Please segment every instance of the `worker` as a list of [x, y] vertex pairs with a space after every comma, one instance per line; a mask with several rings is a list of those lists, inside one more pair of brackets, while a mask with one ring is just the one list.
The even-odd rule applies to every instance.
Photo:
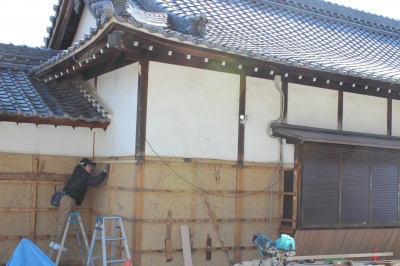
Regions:
[[[66, 224], [68, 220], [69, 214], [75, 206], [80, 206], [87, 192], [88, 186], [93, 186], [100, 185], [105, 179], [110, 168], [110, 164], [107, 164], [102, 172], [96, 177], [91, 175], [92, 169], [97, 164], [86, 158], [83, 158], [80, 162], [75, 168], [72, 174], [63, 189], [55, 225], [51, 243], [50, 243], [49, 247], [59, 251]], [[63, 247], [63, 251], [67, 251], [67, 249]]]

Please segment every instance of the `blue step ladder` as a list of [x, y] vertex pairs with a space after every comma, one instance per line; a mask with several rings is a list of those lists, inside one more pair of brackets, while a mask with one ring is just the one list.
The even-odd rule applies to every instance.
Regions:
[[[83, 251], [89, 252], [89, 247], [87, 238], [83, 225], [80, 214], [79, 212], [71, 212], [68, 219], [60, 247], [58, 251], [58, 252], [55, 264], [58, 265], [59, 263], [62, 252], [65, 243], [67, 232], [68, 234], [69, 225], [72, 223], [74, 226], [75, 233], [79, 247], [79, 249], [83, 265], [86, 265], [85, 256], [85, 252]], [[50, 248], [48, 255], [51, 259], [54, 249]], [[85, 246], [82, 246], [82, 244], [79, 233], [81, 233], [84, 241]], [[93, 261], [89, 261], [88, 265], [92, 266], [93, 264], [94, 266]], [[78, 228], [78, 227], [78, 222], [80, 226], [80, 228]]]
[[[87, 262], [87, 266], [90, 266], [90, 262], [93, 262], [93, 260], [102, 260], [103, 264], [101, 265], [106, 266], [109, 264], [114, 265], [118, 263], [124, 263], [127, 259], [116, 259], [116, 241], [124, 241], [124, 248], [126, 252], [126, 258], [130, 260], [131, 259], [125, 231], [122, 220], [122, 217], [118, 216], [108, 216], [104, 217], [100, 216], [96, 218], [96, 224], [90, 248]], [[102, 250], [101, 248], [102, 255], [93, 257], [93, 253], [96, 241], [98, 241], [101, 240], [102, 246]], [[112, 235], [107, 237], [106, 233], [105, 226], [106, 221], [112, 222]], [[107, 256], [106, 247], [106, 242], [111, 242], [111, 254]], [[119, 229], [122, 237], [116, 237]], [[98, 238], [97, 234], [101, 232], [101, 234]], [[106, 260], [110, 258], [112, 260]]]

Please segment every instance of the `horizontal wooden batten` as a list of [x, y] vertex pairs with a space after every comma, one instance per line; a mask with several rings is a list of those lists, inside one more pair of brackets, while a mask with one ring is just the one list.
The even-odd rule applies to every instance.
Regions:
[[[41, 212], [56, 211], [59, 209], [55, 208], [13, 208], [9, 207], [11, 208], [0, 208], [0, 212], [32, 212], [30, 211]], [[81, 212], [90, 212], [90, 209], [86, 208], [77, 208], [74, 210]]]
[[23, 183], [30, 184], [39, 182], [43, 183], [48, 182], [59, 184], [60, 183], [66, 182], [70, 176], [70, 174], [64, 174], [42, 173], [1, 173], [0, 171], [0, 183]]
[[[250, 250], [258, 248], [255, 246], [238, 246], [236, 247], [215, 247], [195, 248], [191, 248], [192, 253], [193, 252], [200, 251], [210, 251], [237, 250]], [[130, 248], [130, 253], [135, 254], [152, 253], [156, 253], [175, 252], [183, 252], [183, 249], [172, 249], [168, 250], [164, 249], [154, 250], [131, 250]], [[121, 249], [123, 250], [126, 249], [122, 246], [117, 246], [117, 249]]]
[[[118, 190], [122, 191], [141, 192], [167, 193], [191, 193], [208, 194], [212, 196], [212, 194], [218, 195], [231, 194], [238, 194], [244, 197], [248, 197], [253, 195], [264, 194], [271, 194], [270, 190], [251, 191], [233, 190], [209, 190], [187, 189], [161, 189], [139, 188], [119, 187], [113, 186], [115, 187], [107, 186], [96, 186], [95, 188], [107, 190]], [[283, 195], [284, 192], [277, 191], [273, 191], [273, 195]], [[293, 192], [288, 195], [297, 195]], [[232, 196], [233, 199], [236, 196]]]
[[[107, 35], [114, 31], [121, 31], [125, 33], [122, 35], [124, 47], [119, 48], [119, 51], [125, 51], [124, 60], [120, 65], [123, 65], [141, 60], [148, 60], [172, 64], [211, 70], [268, 79], [272, 79], [274, 74], [283, 76], [287, 73], [292, 76], [289, 82], [325, 88], [342, 90], [356, 93], [388, 98], [399, 99], [400, 84], [397, 84], [340, 74], [290, 66], [232, 53], [215, 50], [174, 41], [136, 30], [117, 23], [112, 23], [100, 33], [87, 47], [82, 50], [75, 53], [75, 58], [83, 59], [99, 52], [102, 46], [106, 43]], [[76, 63], [71, 57], [39, 72], [35, 76], [43, 78], [49, 75], [54, 75]], [[77, 70], [77, 72], [82, 74], [85, 79], [91, 78], [98, 74], [113, 70], [122, 66], [116, 66], [117, 62], [104, 66], [100, 66], [104, 69], [99, 72], [95, 70], [99, 66], [94, 59], [90, 66], [93, 70]], [[344, 87], [331, 86], [328, 84], [343, 82]], [[383, 92], [376, 91], [376, 88], [381, 88]], [[365, 86], [371, 87], [371, 89], [364, 90]], [[204, 62], [208, 58], [208, 64]], [[313, 83], [314, 78], [318, 79]], [[391, 89], [391, 93], [386, 92]], [[298, 76], [302, 76], [301, 80]]]
[[[209, 223], [224, 222], [228, 223], [233, 222], [269, 222], [269, 218], [241, 218], [239, 219], [235, 218], [213, 219], [136, 219], [122, 216], [123, 221], [128, 221], [134, 223], [166, 223], [164, 224], [171, 223]], [[288, 219], [284, 219], [274, 218], [271, 220], [275, 222], [284, 221], [289, 222], [293, 222], [293, 220]], [[101, 216], [106, 216], [109, 214], [104, 213], [91, 211], [90, 214]]]

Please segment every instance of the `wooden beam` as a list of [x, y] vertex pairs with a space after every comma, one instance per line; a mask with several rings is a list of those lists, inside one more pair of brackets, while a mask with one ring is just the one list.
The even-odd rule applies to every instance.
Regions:
[[285, 260], [290, 261], [302, 260], [311, 259], [321, 259], [340, 258], [357, 258], [372, 257], [376, 256], [380, 257], [393, 256], [393, 252], [383, 252], [381, 253], [365, 253], [349, 254], [345, 254], [325, 255], [315, 255], [301, 256], [297, 256], [289, 257]]
[[[384, 82], [322, 71], [299, 68], [295, 66], [289, 66], [246, 56], [229, 53], [216, 50], [174, 41], [164, 38], [139, 31], [117, 23], [111, 23], [108, 27], [95, 37], [87, 47], [75, 53], [75, 58], [82, 58], [86, 55], [98, 54], [101, 44], [105, 42], [108, 34], [116, 30], [123, 31], [123, 38], [124, 44], [129, 44], [128, 49], [137, 48], [134, 43], [139, 43], [138, 46], [145, 47], [153, 46], [152, 56], [161, 56], [165, 57], [169, 51], [173, 52], [171, 58], [175, 58], [174, 55], [179, 54], [184, 56], [191, 55], [191, 58], [196, 57], [203, 60], [207, 58], [211, 61], [216, 61], [216, 65], [221, 65], [221, 62], [226, 62], [226, 65], [232, 65], [232, 73], [236, 73], [239, 66], [243, 69], [249, 69], [256, 73], [255, 68], [273, 71], [275, 75], [280, 75], [288, 73], [296, 78], [290, 82], [300, 84], [304, 84], [306, 76], [308, 80], [306, 85], [313, 84], [308, 81], [317, 78], [316, 82], [326, 83], [327, 80], [346, 83], [352, 85], [354, 84], [362, 89], [354, 89], [355, 93], [371, 95], [370, 89], [365, 90], [364, 87], [380, 88], [385, 93], [378, 93], [378, 97], [393, 98], [400, 97], [397, 93], [386, 93], [389, 89], [393, 91], [400, 92], [400, 84], [395, 84], [388, 82]], [[74, 63], [71, 56], [55, 65], [41, 71], [35, 76], [42, 77], [46, 75], [53, 75], [60, 72], [60, 70]], [[183, 61], [179, 59], [168, 63], [179, 65]], [[228, 68], [221, 68], [217, 69], [210, 69], [224, 72]], [[259, 77], [268, 78], [272, 76], [265, 74]], [[158, 61], [152, 58], [142, 58], [147, 60]], [[250, 76], [250, 73], [241, 73]], [[208, 65], [203, 69], [208, 69]], [[302, 79], [297, 78], [302, 75]]]
[[53, 25], [53, 27], [49, 41], [47, 47], [48, 47], [54, 50], [60, 50], [60, 47], [65, 35], [69, 20], [74, 9], [74, 1], [62, 1], [58, 8], [58, 13], [56, 19], [55, 17], [56, 20]]
[[[389, 85], [381, 84], [382, 86], [378, 86], [372, 81], [369, 83], [365, 83], [369, 80], [366, 80], [362, 83], [358, 83], [355, 81], [344, 81], [347, 79], [341, 79], [333, 80], [328, 77], [327, 78], [323, 78], [316, 76], [315, 82], [313, 77], [303, 76], [302, 79], [298, 79], [298, 76], [289, 74], [288, 79], [290, 83], [294, 83], [304, 85], [315, 87], [335, 90], [353, 93], [372, 96], [376, 97], [387, 98], [395, 99], [400, 100], [400, 94], [394, 92], [392, 87], [394, 84]], [[389, 89], [392, 89], [392, 90], [389, 94]], [[398, 87], [397, 92], [400, 90]], [[377, 88], [380, 88], [378, 92]], [[364, 87], [367, 86], [367, 89]]]
[[342, 130], [343, 120], [343, 91], [338, 91], [338, 107], [337, 130]]
[[267, 61], [263, 61], [257, 58], [253, 58], [246, 56], [229, 53], [197, 46], [189, 45], [185, 43], [181, 43], [145, 33], [135, 29], [128, 29], [122, 25], [115, 25], [115, 28], [126, 32], [130, 31], [132, 34], [129, 34], [131, 43], [135, 42], [142, 43], [155, 48], [161, 48], [166, 51], [178, 52], [184, 54], [195, 56], [203, 58], [215, 59], [219, 61], [223, 61], [232, 63], [239, 64], [261, 68], [274, 70], [275, 74], [280, 74], [289, 73], [295, 75], [298, 80], [299, 75], [306, 76], [313, 78], [315, 77], [324, 79], [335, 80], [339, 82], [343, 82], [359, 84], [363, 87], [368, 86], [400, 90], [400, 85], [387, 82], [377, 81], [356, 77], [322, 71], [299, 68], [295, 66], [288, 66]]
[[171, 64], [208, 70], [240, 75], [244, 75], [258, 78], [269, 79], [273, 79], [273, 76], [268, 73], [272, 70], [270, 69], [258, 69], [256, 72], [254, 66], [250, 66], [242, 65], [241, 69], [237, 63], [233, 63], [227, 62], [223, 65], [221, 61], [210, 59], [206, 62], [204, 58], [201, 57], [191, 56], [189, 60], [186, 55], [177, 52], [172, 55], [174, 56], [168, 56], [168, 51], [157, 51], [153, 49], [153, 51], [147, 51], [142, 54], [135, 52], [131, 53], [130, 51], [125, 52], [125, 59], [134, 61], [146, 60]]
[[387, 99], [387, 135], [390, 136], [392, 135], [392, 99]]

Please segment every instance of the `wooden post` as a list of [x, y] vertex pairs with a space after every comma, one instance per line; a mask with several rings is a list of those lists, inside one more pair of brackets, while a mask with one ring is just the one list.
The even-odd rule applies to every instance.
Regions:
[[[32, 183], [31, 186], [31, 206], [32, 210], [30, 213], [30, 237], [31, 235], [33, 241], [35, 240], [36, 226], [36, 214], [37, 196], [37, 183]], [[34, 173], [38, 173], [39, 171], [39, 155], [33, 155], [32, 166], [32, 172]]]
[[[137, 116], [136, 156], [138, 167], [136, 177], [134, 181], [134, 188], [144, 188], [145, 167], [144, 160], [145, 156], [146, 136], [147, 103], [148, 93], [149, 62], [149, 61], [144, 60], [139, 62], [139, 80], [138, 93]], [[134, 223], [132, 242], [132, 250], [142, 250], [142, 233], [143, 227], [142, 223]], [[143, 219], [143, 214], [144, 192], [134, 192], [135, 202], [133, 216], [134, 219]], [[133, 256], [133, 265], [137, 266], [141, 266], [141, 254], [136, 252]]]
[[[238, 129], [238, 148], [237, 165], [238, 165], [236, 173], [236, 190], [243, 190], [243, 172], [244, 150], [245, 128], [244, 124], [241, 124], [239, 118]], [[242, 75], [240, 77], [240, 87], [239, 110], [239, 115], [243, 115], [245, 118], [246, 90], [246, 76]], [[242, 246], [242, 222], [235, 222], [235, 236], [234, 240], [235, 246]], [[236, 197], [235, 204], [235, 218], [239, 219], [243, 217], [243, 197]], [[241, 263], [241, 250], [234, 250], [234, 259], [236, 263]]]
[[[108, 215], [112, 215], [113, 213], [113, 201], [114, 191], [113, 189], [109, 189], [108, 192], [109, 196], [108, 209]], [[109, 174], [108, 179], [109, 186], [112, 187], [114, 186], [114, 177], [115, 169], [113, 164], [110, 164]], [[108, 222], [107, 231], [108, 229], [109, 234], [112, 234], [113, 232], [113, 224], [112, 222]], [[111, 253], [111, 246], [110, 244], [107, 248], [109, 249], [109, 253]], [[118, 249], [119, 252], [120, 251], [121, 250]], [[120, 252], [119, 253], [120, 256]]]
[[343, 126], [343, 91], [338, 91], [338, 113], [337, 130], [341, 131]]
[[[196, 194], [193, 190], [192, 192], [191, 203], [191, 214], [190, 219], [193, 220], [195, 217], [195, 203], [197, 192]], [[194, 225], [194, 223], [192, 222], [190, 224], [190, 243], [193, 248]], [[194, 162], [193, 167], [192, 184], [196, 184], [197, 166], [196, 162], [195, 164]]]
[[283, 112], [282, 123], [287, 123], [287, 119], [288, 105], [288, 79], [283, 76], [282, 77], [281, 79], [282, 83], [282, 90], [284, 97], [284, 107]]
[[387, 135], [390, 136], [392, 135], [392, 99], [387, 99]]

